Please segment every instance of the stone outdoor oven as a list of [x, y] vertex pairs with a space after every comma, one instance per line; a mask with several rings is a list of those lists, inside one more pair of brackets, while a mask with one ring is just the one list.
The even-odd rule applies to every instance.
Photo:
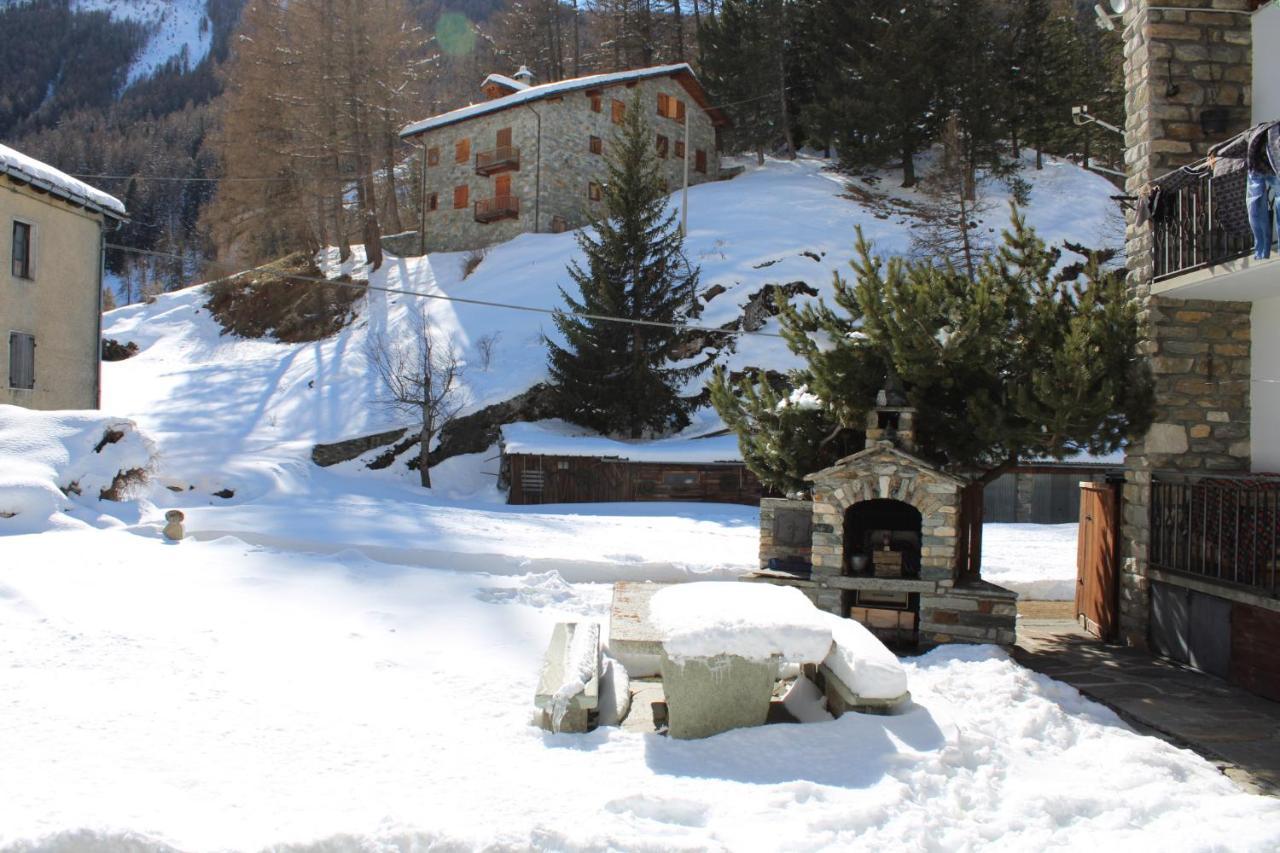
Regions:
[[799, 587], [822, 609], [860, 621], [887, 642], [899, 647], [916, 648], [951, 642], [1015, 642], [1016, 594], [981, 580], [978, 575], [981, 523], [981, 486], [943, 472], [913, 454], [915, 413], [894, 390], [885, 390], [868, 418], [865, 449], [805, 478], [811, 485], [812, 500], [766, 499], [761, 504], [760, 570], [747, 579]]

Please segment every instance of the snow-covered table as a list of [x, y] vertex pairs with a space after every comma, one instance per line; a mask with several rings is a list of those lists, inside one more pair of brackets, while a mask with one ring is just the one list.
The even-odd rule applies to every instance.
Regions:
[[820, 663], [826, 659], [833, 645], [831, 624], [798, 589], [763, 584], [701, 582], [669, 586], [655, 593], [650, 604], [650, 618], [662, 637], [662, 674], [668, 709], [668, 732], [674, 738], [698, 738], [741, 727], [761, 725], [765, 723], [779, 662]]

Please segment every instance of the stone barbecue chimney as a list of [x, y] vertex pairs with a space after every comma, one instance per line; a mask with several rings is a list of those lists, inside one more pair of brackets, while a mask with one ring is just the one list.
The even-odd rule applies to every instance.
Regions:
[[908, 401], [896, 372], [890, 367], [884, 387], [877, 395], [876, 406], [867, 415], [865, 434], [865, 448], [870, 449], [875, 448], [886, 442], [908, 453], [913, 453], [915, 449], [914, 421], [916, 410], [908, 405]]

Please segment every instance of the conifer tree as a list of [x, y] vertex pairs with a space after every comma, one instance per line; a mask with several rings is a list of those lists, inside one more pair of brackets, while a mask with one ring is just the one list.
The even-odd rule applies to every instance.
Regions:
[[668, 364], [684, 336], [677, 328], [600, 320], [581, 315], [600, 315], [663, 323], [678, 323], [692, 304], [699, 272], [684, 259], [682, 238], [661, 179], [651, 131], [638, 95], [627, 107], [622, 127], [613, 137], [607, 149], [607, 181], [601, 189], [607, 215], [577, 235], [586, 263], [572, 262], [568, 271], [580, 294], [576, 298], [560, 288], [569, 312], [556, 315], [555, 322], [565, 341], [564, 347], [548, 340], [550, 370], [560, 412], [568, 420], [605, 432], [637, 438], [649, 433], [661, 433], [686, 426], [690, 401], [681, 397], [682, 385], [704, 365], [673, 367]]
[[[952, 266], [875, 257], [859, 233], [854, 283], [836, 276], [834, 308], [823, 303], [784, 311], [780, 322], [791, 349], [807, 361], [804, 382], [836, 426], [858, 432], [890, 365], [904, 383], [912, 406], [917, 408], [918, 451], [939, 466], [989, 482], [1026, 459], [1059, 459], [1078, 451], [1105, 453], [1118, 449], [1128, 435], [1143, 433], [1151, 418], [1151, 381], [1138, 356], [1139, 331], [1135, 306], [1129, 298], [1122, 271], [1103, 269], [1097, 252], [1055, 273], [1061, 252], [1046, 246], [1016, 212], [1000, 248], [979, 265], [974, 279]], [[737, 430], [745, 451], [771, 439], [751, 433], [776, 421], [776, 400], [729, 386], [718, 376], [711, 397], [723, 419]], [[777, 473], [790, 459], [777, 452], [763, 466], [747, 451], [748, 464], [762, 477], [799, 483], [806, 470]], [[772, 439], [781, 446], [787, 439], [785, 433]]]

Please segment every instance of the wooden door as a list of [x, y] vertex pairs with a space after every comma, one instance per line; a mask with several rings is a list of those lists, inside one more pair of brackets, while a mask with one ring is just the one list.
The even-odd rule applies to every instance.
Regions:
[[510, 127], [499, 129], [496, 134], [496, 148], [512, 147], [512, 131]]
[[1078, 571], [1075, 604], [1077, 618], [1085, 629], [1106, 642], [1117, 636], [1119, 574], [1118, 576], [1120, 503], [1118, 487], [1104, 483], [1081, 483], [1077, 565]]
[[511, 196], [511, 176], [507, 174], [495, 176], [495, 197], [500, 198]]

